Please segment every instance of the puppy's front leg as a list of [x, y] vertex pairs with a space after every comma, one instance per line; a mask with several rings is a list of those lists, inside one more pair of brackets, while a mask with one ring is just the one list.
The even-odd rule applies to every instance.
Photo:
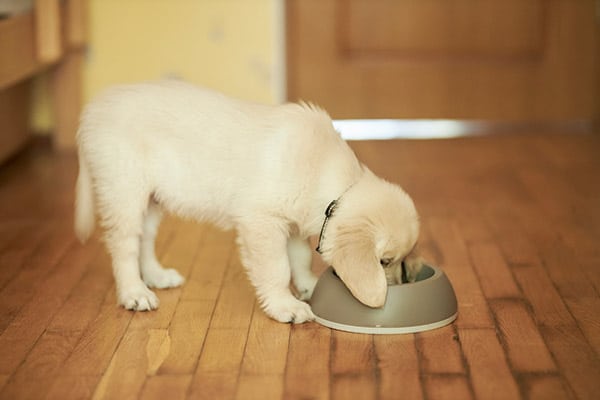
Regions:
[[241, 260], [255, 289], [262, 308], [272, 318], [281, 322], [301, 323], [315, 318], [308, 304], [295, 298], [289, 288], [291, 273], [287, 250], [287, 232], [275, 221], [269, 221], [261, 220], [259, 225], [254, 221], [250, 224], [246, 224], [238, 227], [238, 242], [240, 249]]
[[312, 251], [308, 241], [297, 237], [290, 237], [287, 244], [287, 248], [292, 275], [292, 280], [298, 292], [299, 298], [301, 300], [308, 300], [311, 298], [313, 291], [318, 279], [312, 271], [311, 269], [312, 255]]

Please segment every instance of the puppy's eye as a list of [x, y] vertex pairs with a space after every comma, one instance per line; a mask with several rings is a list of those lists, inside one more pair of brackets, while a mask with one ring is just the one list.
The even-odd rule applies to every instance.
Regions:
[[382, 267], [386, 267], [390, 265], [392, 261], [392, 259], [390, 258], [384, 258], [380, 260], [380, 263]]

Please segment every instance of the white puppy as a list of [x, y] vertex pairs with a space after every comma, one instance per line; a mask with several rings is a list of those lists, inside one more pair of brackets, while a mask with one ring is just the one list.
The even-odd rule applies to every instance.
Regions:
[[[76, 192], [75, 230], [82, 242], [92, 233], [96, 212], [105, 230], [105, 240], [112, 259], [119, 303], [129, 310], [157, 309], [159, 301], [149, 287], [163, 288], [181, 285], [184, 279], [177, 271], [161, 267], [154, 253], [154, 241], [163, 209], [180, 216], [211, 222], [224, 229], [236, 228], [242, 262], [265, 312], [277, 321], [301, 323], [314, 317], [308, 304], [302, 301], [310, 298], [317, 279], [311, 272], [311, 251], [307, 238], [322, 231], [319, 249], [324, 261], [332, 265], [346, 285], [359, 300], [372, 307], [383, 306], [388, 288], [382, 264], [402, 261], [414, 247], [419, 231], [418, 217], [412, 200], [401, 188], [377, 177], [359, 161], [334, 129], [328, 114], [309, 104], [268, 106], [240, 101], [181, 82], [165, 81], [112, 88], [92, 102], [83, 112], [78, 138], [80, 166]], [[324, 211], [333, 200], [337, 200], [333, 214], [325, 221]], [[300, 295], [298, 300], [290, 290], [290, 279]]]

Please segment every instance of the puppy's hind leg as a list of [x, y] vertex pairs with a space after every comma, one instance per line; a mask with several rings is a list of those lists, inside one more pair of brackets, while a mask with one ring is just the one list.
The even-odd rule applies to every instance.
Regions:
[[114, 181], [108, 190], [104, 193], [99, 193], [100, 212], [105, 229], [105, 239], [108, 250], [112, 258], [113, 272], [116, 283], [118, 301], [120, 305], [130, 310], [142, 311], [156, 309], [159, 304], [158, 298], [146, 285], [141, 279], [139, 266], [140, 238], [142, 232], [143, 216], [149, 197], [128, 189], [126, 185], [120, 185]]
[[311, 271], [312, 253], [309, 241], [296, 237], [292, 237], [288, 239], [287, 245], [287, 249], [291, 270], [292, 280], [298, 292], [298, 298], [301, 300], [309, 300], [311, 296], [318, 279]]
[[140, 268], [143, 281], [150, 287], [162, 289], [180, 286], [185, 280], [176, 270], [163, 268], [155, 255], [155, 240], [162, 216], [162, 212], [157, 204], [151, 200], [144, 218], [140, 250]]

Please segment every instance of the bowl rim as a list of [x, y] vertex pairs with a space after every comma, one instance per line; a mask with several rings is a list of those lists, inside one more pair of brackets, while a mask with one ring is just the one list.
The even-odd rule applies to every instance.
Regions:
[[433, 270], [433, 274], [425, 279], [418, 280], [414, 282], [407, 282], [399, 284], [399, 283], [392, 284], [388, 284], [388, 290], [401, 290], [402, 287], [406, 288], [407, 287], [412, 287], [422, 285], [432, 281], [441, 277], [445, 273], [441, 269], [435, 266], [428, 264], [424, 264], [422, 268], [428, 268]]
[[405, 334], [423, 332], [443, 327], [453, 322], [457, 317], [458, 311], [449, 317], [442, 320], [427, 324], [402, 327], [382, 327], [374, 326], [376, 327], [363, 326], [349, 325], [335, 322], [319, 317], [315, 315], [315, 322], [329, 328], [353, 333], [368, 334]]

